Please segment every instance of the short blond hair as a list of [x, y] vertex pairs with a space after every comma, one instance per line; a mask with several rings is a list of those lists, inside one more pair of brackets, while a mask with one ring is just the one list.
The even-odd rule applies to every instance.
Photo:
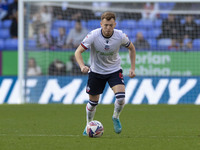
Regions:
[[109, 21], [109, 20], [114, 19], [115, 21], [116, 18], [115, 13], [111, 12], [104, 12], [101, 16], [101, 20], [105, 19]]

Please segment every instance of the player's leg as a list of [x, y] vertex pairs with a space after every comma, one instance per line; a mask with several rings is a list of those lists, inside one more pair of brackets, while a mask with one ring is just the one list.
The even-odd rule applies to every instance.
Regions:
[[108, 82], [113, 91], [115, 95], [114, 112], [112, 118], [115, 132], [119, 134], [120, 133], [122, 129], [121, 124], [119, 118], [119, 116], [124, 106], [125, 102], [125, 89], [123, 77], [122, 72], [122, 70], [120, 70], [116, 72], [111, 74], [109, 79]]
[[[96, 106], [98, 105], [99, 95], [100, 94], [96, 95], [90, 95], [89, 93], [89, 99], [90, 99], [86, 106], [86, 113], [87, 125], [88, 123], [93, 120], [96, 110]], [[87, 126], [86, 124], [86, 126], [83, 133], [84, 136], [87, 136], [86, 128]]]
[[119, 119], [119, 116], [121, 112], [122, 111], [125, 104], [125, 86], [121, 84], [119, 85], [117, 85], [113, 87], [112, 88], [115, 94], [115, 100], [116, 98], [114, 105], [114, 109], [113, 118], [115, 118]]
[[123, 85], [117, 85], [113, 87], [112, 86], [113, 92], [114, 90], [116, 101], [115, 99], [114, 108], [114, 112], [112, 118], [115, 132], [119, 134], [120, 133], [121, 133], [122, 128], [121, 123], [119, 117], [120, 114], [123, 109], [123, 108], [125, 104], [125, 86]]
[[87, 124], [91, 121], [93, 120], [96, 110], [96, 106], [98, 105], [99, 95], [100, 94], [96, 95], [89, 95], [89, 99], [90, 99], [86, 106], [87, 121]]
[[[106, 82], [101, 75], [91, 72], [90, 71], [87, 85], [87, 87], [86, 91], [89, 95], [89, 101], [86, 106], [86, 115], [87, 123], [88, 123], [93, 120], [96, 110], [96, 106], [98, 105], [99, 97], [99, 96], [103, 91], [105, 87]], [[87, 135], [86, 131], [86, 127], [83, 133], [83, 135]]]

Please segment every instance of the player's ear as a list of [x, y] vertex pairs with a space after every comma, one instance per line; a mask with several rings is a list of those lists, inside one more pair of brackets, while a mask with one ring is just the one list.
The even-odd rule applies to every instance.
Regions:
[[115, 21], [114, 26], [115, 28], [117, 23]]
[[101, 28], [103, 26], [102, 21], [100, 22]]

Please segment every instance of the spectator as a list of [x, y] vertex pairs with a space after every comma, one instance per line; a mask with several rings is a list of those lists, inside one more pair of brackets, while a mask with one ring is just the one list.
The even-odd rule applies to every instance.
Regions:
[[41, 69], [37, 64], [34, 58], [29, 58], [28, 63], [27, 76], [37, 76], [42, 74]]
[[147, 40], [145, 40], [142, 33], [140, 32], [138, 32], [136, 36], [136, 39], [134, 43], [133, 43], [136, 49], [140, 50], [143, 49], [149, 49], [150, 47], [150, 46]]
[[191, 39], [189, 42], [188, 40], [187, 44], [186, 42], [182, 48], [182, 50], [186, 51], [194, 49], [193, 48], [193, 44]]
[[185, 39], [192, 39], [192, 40], [198, 37], [198, 25], [194, 22], [193, 17], [194, 16], [189, 15], [187, 17], [186, 15], [185, 21], [186, 21], [183, 26], [184, 36]]
[[178, 44], [176, 39], [172, 39], [171, 41], [171, 45], [169, 46], [168, 47], [169, 50], [178, 50], [179, 48], [179, 44]]
[[8, 11], [8, 6], [7, 1], [3, 0], [0, 0], [0, 20], [1, 20], [7, 15]]
[[14, 2], [8, 5], [8, 11], [7, 15], [3, 18], [3, 20], [12, 19], [13, 19], [15, 13], [17, 12], [18, 8], [18, 0], [14, 0]]
[[12, 38], [18, 38], [18, 12], [17, 10], [15, 14], [13, 14], [13, 15], [12, 24], [11, 22], [10, 30], [10, 34]]
[[[37, 37], [38, 33], [39, 35], [39, 30], [42, 26], [46, 26], [45, 25], [41, 20], [41, 15], [38, 13], [37, 13], [33, 15], [32, 24], [31, 23], [31, 28], [33, 31], [33, 37]], [[30, 37], [32, 37], [31, 35]]]
[[58, 48], [62, 49], [66, 48], [66, 43], [67, 37], [65, 28], [59, 28], [59, 35], [57, 38], [56, 36], [55, 43], [56, 48]]
[[80, 44], [84, 37], [87, 35], [88, 31], [84, 28], [83, 28], [80, 20], [77, 20], [75, 26], [75, 28], [71, 29], [67, 38], [67, 47], [70, 48], [77, 48]]
[[52, 38], [50, 35], [51, 34], [48, 34], [46, 30], [46, 26], [41, 26], [39, 30], [39, 34], [37, 36], [37, 41], [38, 47], [43, 48], [47, 49], [46, 48], [50, 49], [54, 48], [52, 46], [53, 43]]
[[45, 24], [47, 32], [49, 33], [50, 29], [51, 29], [52, 15], [52, 8], [48, 6], [47, 8], [47, 6], [43, 6], [40, 11], [41, 18], [40, 18], [42, 23]]
[[73, 54], [70, 58], [70, 62], [68, 63], [67, 64], [68, 67], [67, 67], [69, 70], [69, 74], [72, 75], [86, 75], [82, 73], [78, 64], [76, 60], [74, 55]]
[[162, 38], [166, 38], [177, 39], [175, 40], [179, 39], [180, 41], [181, 37], [180, 31], [181, 27], [180, 20], [175, 19], [175, 16], [173, 14], [169, 14], [167, 19], [163, 20], [162, 25], [162, 32], [159, 36], [158, 38], [160, 39]]
[[61, 61], [57, 59], [53, 61], [50, 65], [48, 69], [48, 73], [49, 75], [58, 76], [66, 75], [66, 65]]
[[144, 11], [142, 13], [142, 19], [156, 20], [155, 19], [157, 18], [159, 6], [158, 3], [152, 3], [146, 2], [148, 3], [145, 3], [144, 7]]

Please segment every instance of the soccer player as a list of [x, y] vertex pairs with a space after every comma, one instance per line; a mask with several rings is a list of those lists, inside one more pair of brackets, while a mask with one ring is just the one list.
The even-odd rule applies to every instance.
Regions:
[[[115, 18], [116, 20], [115, 14], [111, 12], [104, 12], [101, 17], [101, 23], [100, 21], [101, 28], [96, 29], [90, 32], [83, 40], [75, 52], [75, 56], [80, 68], [83, 73], [88, 73], [89, 75], [86, 91], [89, 95], [89, 101], [86, 106], [87, 122], [88, 123], [93, 120], [96, 111], [96, 107], [98, 103], [100, 94], [102, 94], [104, 89], [107, 82], [112, 89], [115, 95], [114, 112], [112, 118], [115, 132], [119, 134], [122, 129], [121, 124], [119, 118], [120, 113], [125, 105], [125, 87], [122, 73], [122, 69], [120, 63], [120, 59], [119, 52], [120, 46], [124, 46], [128, 48], [131, 62], [131, 66], [129, 74], [131, 78], [135, 77], [135, 60], [136, 54], [135, 47], [129, 39], [126, 34], [125, 34], [120, 30], [114, 29], [116, 25]], [[85, 65], [81, 54], [90, 47], [91, 63], [90, 68]], [[87, 135], [86, 127], [82, 135]]]

